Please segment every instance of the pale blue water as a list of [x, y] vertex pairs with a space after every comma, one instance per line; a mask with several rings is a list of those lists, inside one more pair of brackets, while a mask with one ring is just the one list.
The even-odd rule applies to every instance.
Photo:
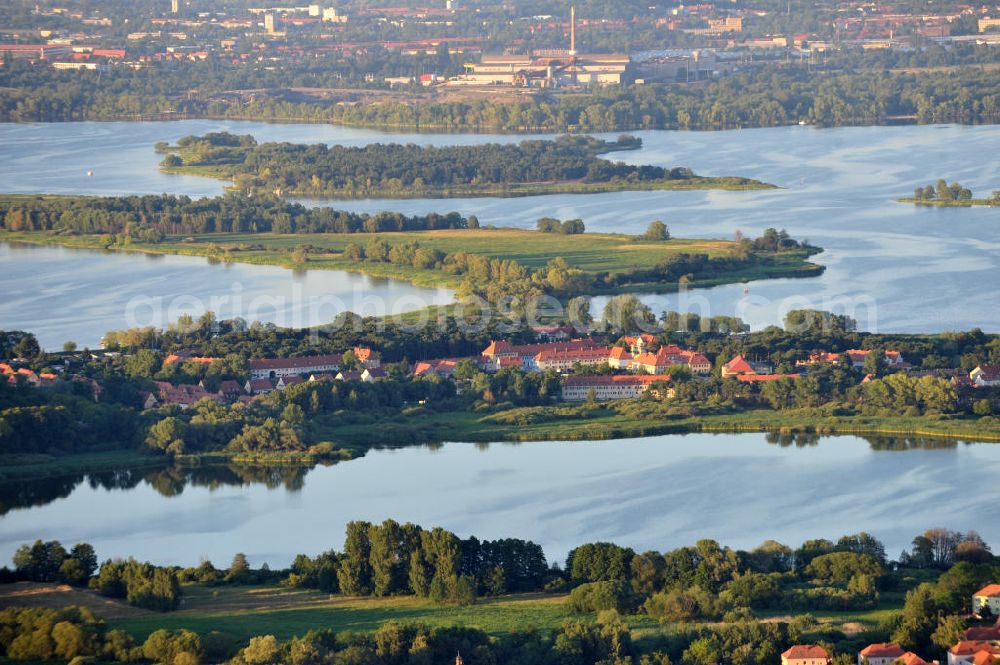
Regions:
[[[478, 216], [482, 224], [532, 227], [539, 216], [582, 217], [591, 230], [639, 233], [653, 219], [662, 218], [677, 237], [730, 237], [737, 229], [750, 236], [770, 226], [787, 229], [794, 237], [806, 238], [827, 250], [814, 259], [828, 267], [823, 277], [804, 280], [776, 280], [721, 287], [693, 292], [689, 298], [646, 296], [656, 310], [681, 308], [709, 315], [738, 313], [756, 328], [779, 323], [787, 309], [813, 307], [855, 314], [864, 329], [887, 332], [932, 332], [976, 327], [1000, 332], [1000, 208], [922, 209], [893, 201], [940, 177], [959, 181], [983, 196], [1000, 187], [1000, 126], [945, 126], [828, 128], [790, 127], [722, 132], [639, 131], [645, 143], [643, 150], [613, 155], [629, 162], [689, 166], [699, 173], [745, 175], [781, 185], [781, 190], [754, 192], [648, 192], [496, 199], [322, 201], [335, 207], [361, 211], [398, 210], [409, 214], [454, 210]], [[290, 125], [199, 120], [155, 123], [76, 123], [37, 125], [0, 124], [0, 191], [112, 194], [172, 192], [204, 197], [222, 192], [223, 183], [209, 179], [159, 174], [152, 144], [186, 135], [222, 130], [253, 134], [261, 141], [326, 142], [359, 145], [377, 141], [444, 145], [520, 140], [523, 136], [396, 134], [323, 125]], [[11, 272], [0, 266], [0, 286], [10, 285]], [[17, 325], [31, 328], [38, 319], [21, 318]], [[73, 316], [85, 319], [86, 311], [67, 310]]]
[[19, 544], [37, 538], [92, 542], [101, 558], [131, 555], [161, 563], [193, 565], [206, 556], [218, 565], [228, 562], [236, 551], [246, 552], [255, 564], [286, 565], [300, 551], [311, 554], [342, 546], [344, 524], [351, 519], [411, 521], [426, 526], [443, 526], [463, 536], [528, 538], [542, 544], [550, 560], [562, 559], [573, 545], [607, 539], [637, 549], [666, 550], [710, 537], [737, 548], [749, 549], [770, 538], [795, 546], [810, 538], [831, 538], [866, 529], [884, 541], [892, 558], [927, 528], [976, 529], [996, 550], [1000, 545], [1000, 445], [953, 443], [939, 449], [877, 450], [858, 437], [822, 438], [817, 445], [783, 447], [766, 441], [765, 434], [678, 435], [608, 441], [476, 445], [450, 442], [437, 449], [418, 447], [372, 452], [362, 459], [309, 472], [293, 487], [260, 484], [226, 485], [214, 478], [186, 486], [156, 482], [177, 494], [167, 497], [146, 481], [129, 490], [108, 490], [83, 483], [65, 497], [35, 508], [14, 510], [0, 518], [0, 561], [7, 560]]
[[107, 331], [153, 325], [161, 329], [185, 312], [196, 316], [210, 309], [223, 319], [236, 318], [301, 328], [330, 322], [343, 310], [371, 314], [394, 314], [453, 301], [451, 290], [422, 288], [400, 281], [379, 279], [342, 271], [294, 271], [278, 267], [213, 263], [204, 258], [80, 250], [0, 242], [0, 329], [20, 329], [34, 332], [44, 348], [56, 350], [71, 339], [81, 347], [96, 348]]

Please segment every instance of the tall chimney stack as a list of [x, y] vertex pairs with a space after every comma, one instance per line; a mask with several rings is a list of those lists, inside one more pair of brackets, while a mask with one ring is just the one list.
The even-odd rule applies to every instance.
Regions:
[[576, 45], [575, 41], [576, 35], [576, 25], [575, 4], [571, 8], [571, 23], [570, 30], [571, 34], [570, 55], [576, 55]]

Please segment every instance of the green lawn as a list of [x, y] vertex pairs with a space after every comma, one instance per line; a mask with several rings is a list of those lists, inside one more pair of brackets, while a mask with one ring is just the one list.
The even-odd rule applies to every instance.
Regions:
[[[732, 255], [736, 249], [736, 242], [716, 239], [672, 239], [668, 241], [639, 241], [631, 236], [621, 234], [589, 233], [569, 236], [517, 229], [477, 229], [382, 233], [376, 235], [392, 245], [415, 241], [423, 247], [438, 249], [446, 253], [460, 252], [516, 261], [530, 268], [541, 268], [557, 256], [589, 274], [625, 272], [637, 268], [652, 268], [669, 256], [681, 253], [704, 254], [714, 258]], [[257, 234], [215, 233], [194, 236], [188, 239], [173, 235], [160, 244], [134, 243], [123, 250], [151, 253], [206, 256], [246, 263], [312, 269], [348, 270], [378, 277], [398, 279], [426, 286], [456, 287], [462, 279], [442, 271], [383, 263], [355, 262], [340, 255], [350, 242], [365, 246], [374, 234]], [[773, 266], [751, 266], [712, 278], [692, 282], [689, 286], [698, 287], [776, 277], [815, 276], [822, 268], [807, 261], [806, 252], [791, 252], [776, 256]], [[0, 239], [83, 248], [104, 249], [102, 235], [57, 235], [40, 232], [7, 232], [0, 235]], [[305, 264], [294, 264], [290, 250], [303, 245], [314, 247]], [[624, 286], [626, 291], [649, 290], [667, 291], [677, 288], [675, 283]]]
[[[443, 627], [453, 626], [474, 627], [493, 635], [532, 628], [547, 633], [556, 629], [567, 619], [590, 621], [595, 619], [594, 613], [574, 614], [565, 607], [565, 595], [553, 596], [537, 593], [478, 600], [477, 604], [465, 607], [439, 606], [428, 600], [407, 596], [378, 599], [330, 596], [314, 591], [267, 586], [210, 588], [197, 585], [186, 587], [183, 608], [175, 612], [111, 621], [111, 627], [124, 629], [141, 641], [157, 629], [187, 629], [203, 634], [216, 630], [242, 642], [255, 635], [272, 634], [282, 640], [316, 629], [331, 629], [337, 631], [372, 632], [388, 621], [414, 622]], [[821, 623], [832, 624], [858, 623], [866, 628], [875, 626], [901, 608], [902, 600], [890, 595], [875, 610], [847, 612], [817, 611], [811, 612]], [[676, 630], [681, 624], [662, 624], [645, 614], [623, 616], [637, 638], [657, 636]], [[778, 619], [794, 614], [785, 609], [754, 612], [762, 619]]]
[[276, 587], [227, 587], [212, 589], [200, 586], [185, 587], [184, 605], [179, 611], [111, 622], [112, 626], [126, 630], [141, 640], [155, 630], [184, 628], [204, 634], [214, 630], [245, 640], [254, 635], [271, 634], [282, 639], [303, 634], [312, 629], [327, 628], [337, 631], [374, 631], [386, 621], [419, 622], [434, 626], [461, 626], [474, 627], [496, 635], [519, 629], [535, 628], [550, 632], [572, 615], [564, 607], [565, 596], [534, 594], [481, 600], [475, 605], [464, 607], [438, 606], [427, 600], [408, 596], [378, 599], [331, 596], [314, 591], [287, 589]]

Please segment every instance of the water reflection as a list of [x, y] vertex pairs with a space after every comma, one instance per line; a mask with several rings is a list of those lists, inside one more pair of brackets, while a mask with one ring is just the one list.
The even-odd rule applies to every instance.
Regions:
[[[214, 464], [201, 466], [166, 466], [158, 468], [124, 469], [103, 472], [74, 474], [50, 478], [0, 483], [0, 516], [14, 510], [42, 506], [70, 496], [77, 487], [86, 485], [93, 489], [128, 491], [144, 483], [165, 499], [180, 496], [188, 486], [214, 491], [222, 488], [260, 485], [269, 490], [282, 489], [286, 492], [298, 492], [304, 489], [306, 476], [316, 467], [284, 465], [237, 465]], [[866, 442], [872, 451], [956, 450], [960, 441], [914, 436], [890, 436], [871, 435], [856, 437]], [[783, 448], [813, 448], [823, 442], [835, 446], [837, 438], [812, 432], [769, 432], [763, 435], [766, 443]], [[446, 446], [443, 442], [430, 442], [418, 446], [406, 445], [380, 447], [385, 449], [394, 448], [417, 447], [434, 452]], [[473, 446], [484, 454], [497, 444], [478, 442]], [[529, 442], [501, 442], [502, 446], [534, 445]]]
[[95, 490], [120, 491], [133, 490], [143, 482], [165, 498], [180, 496], [188, 485], [215, 490], [224, 487], [242, 487], [259, 484], [270, 490], [283, 489], [287, 492], [296, 492], [303, 489], [306, 475], [313, 467], [297, 466], [212, 465], [199, 467], [167, 466], [159, 468], [125, 469], [102, 472], [74, 474], [49, 478], [0, 483], [0, 516], [14, 510], [42, 506], [57, 500], [69, 497], [77, 487], [85, 485]]

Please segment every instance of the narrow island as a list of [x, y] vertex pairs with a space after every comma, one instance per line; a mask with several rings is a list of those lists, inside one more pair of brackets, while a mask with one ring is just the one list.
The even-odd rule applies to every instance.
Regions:
[[684, 239], [672, 237], [666, 225], [655, 220], [642, 235], [587, 233], [583, 220], [538, 219], [537, 229], [482, 228], [474, 216], [464, 217], [456, 213], [409, 216], [388, 212], [371, 215], [309, 207], [276, 198], [232, 193], [219, 198], [195, 200], [167, 195], [100, 197], [0, 195], [0, 239], [71, 247], [203, 256], [216, 260], [307, 269], [343, 270], [406, 281], [421, 286], [454, 288], [461, 295], [477, 295], [492, 303], [506, 296], [549, 295], [563, 300], [579, 296], [633, 292], [666, 292], [767, 278], [819, 276], [825, 268], [807, 260], [822, 249], [791, 239], [786, 232], [771, 229], [757, 239]]
[[735, 190], [768, 189], [775, 186], [759, 181], [735, 176], [711, 177], [697, 175], [685, 167], [636, 166], [600, 158], [600, 154], [640, 148], [642, 140], [626, 134], [611, 142], [587, 136], [566, 135], [553, 140], [530, 140], [515, 144], [434, 147], [411, 144], [373, 144], [362, 147], [268, 143], [259, 144], [252, 136], [221, 133], [182, 137], [175, 146], [158, 143], [155, 150], [166, 155], [160, 166], [164, 172], [205, 176], [232, 181], [232, 191], [327, 198], [408, 198], [505, 197], [568, 193], [595, 193], [619, 191], [717, 189]]
[[936, 184], [930, 184], [925, 187], [916, 187], [913, 197], [901, 198], [897, 201], [923, 206], [946, 207], [1000, 206], [1000, 190], [993, 190], [990, 198], [975, 198], [971, 190], [964, 187], [958, 182], [954, 182], [949, 185], [944, 179], [939, 179]]

